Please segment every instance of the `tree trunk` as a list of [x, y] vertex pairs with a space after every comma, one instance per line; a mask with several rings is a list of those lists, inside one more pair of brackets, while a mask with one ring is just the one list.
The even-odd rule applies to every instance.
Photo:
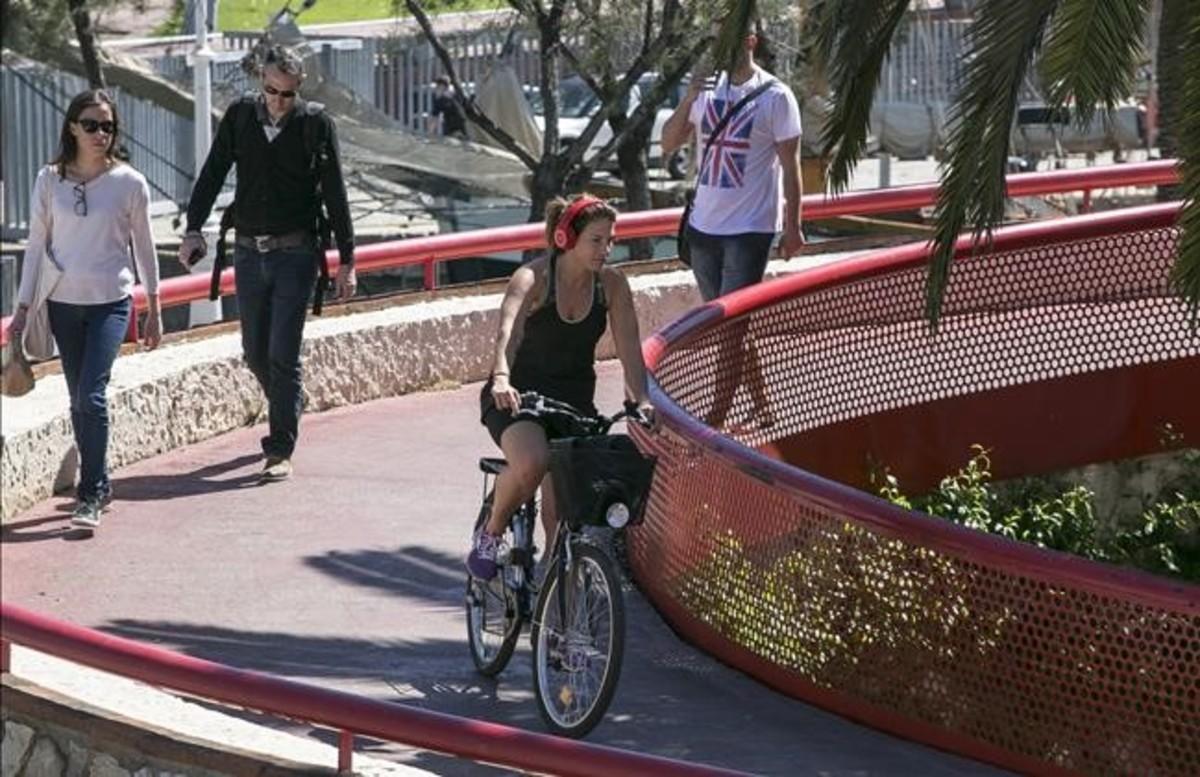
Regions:
[[80, 47], [80, 51], [89, 85], [94, 89], [106, 89], [106, 83], [99, 61], [97, 40], [85, 0], [68, 0], [68, 5]]
[[[529, 215], [529, 222], [539, 222], [545, 220], [545, 208], [550, 201], [564, 192], [566, 177], [565, 171], [559, 161], [557, 156], [548, 156], [541, 159], [538, 168], [534, 171], [530, 188], [531, 199]], [[526, 252], [527, 259], [539, 252]]]
[[[1157, 144], [1162, 158], [1175, 158], [1178, 152], [1179, 100], [1184, 77], [1183, 69], [1189, 57], [1183, 50], [1188, 25], [1189, 11], [1187, 7], [1192, 0], [1162, 0], [1161, 13], [1159, 21], [1159, 42], [1155, 69], [1156, 73], [1158, 112], [1158, 131]], [[1180, 192], [1180, 186], [1159, 186], [1157, 193], [1157, 201], [1168, 201], [1178, 199]]]
[[[634, 128], [617, 149], [619, 167], [626, 194], [626, 210], [630, 212], [648, 210], [653, 207], [650, 193], [647, 158], [647, 150], [655, 116], [650, 114]], [[646, 260], [653, 257], [653, 242], [648, 238], [639, 238], [628, 242], [631, 260]]]

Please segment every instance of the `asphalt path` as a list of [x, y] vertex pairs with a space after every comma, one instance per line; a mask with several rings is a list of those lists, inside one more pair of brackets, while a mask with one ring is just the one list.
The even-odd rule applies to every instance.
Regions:
[[[482, 494], [476, 459], [495, 452], [478, 419], [478, 384], [362, 404], [304, 417], [292, 481], [257, 486], [259, 427], [240, 430], [115, 471], [117, 502], [93, 537], [82, 537], [68, 527], [71, 499], [56, 496], [5, 525], [0, 544], [0, 579], [5, 599], [67, 620], [203, 658], [431, 710], [543, 731], [534, 700], [528, 639], [497, 681], [477, 676], [467, 651], [462, 604], [468, 536]], [[593, 742], [770, 775], [978, 775], [998, 773], [991, 768], [875, 732], [772, 691], [681, 641], [632, 585], [627, 587], [627, 647], [621, 681], [607, 717], [588, 738]], [[500, 772], [476, 764], [369, 741], [359, 748], [447, 776]], [[612, 411], [620, 407], [620, 371], [611, 363], [601, 366], [599, 407]], [[332, 733], [265, 717], [266, 724], [332, 742]]]

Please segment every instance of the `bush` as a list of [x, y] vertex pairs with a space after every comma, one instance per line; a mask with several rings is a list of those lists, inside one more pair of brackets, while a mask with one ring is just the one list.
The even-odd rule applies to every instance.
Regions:
[[1164, 484], [1157, 495], [1144, 504], [1140, 518], [1131, 525], [1104, 532], [1097, 527], [1093, 492], [1081, 485], [1061, 491], [1045, 479], [1025, 478], [1008, 485], [1002, 492], [993, 487], [989, 450], [977, 444], [969, 461], [957, 472], [942, 479], [935, 491], [917, 498], [906, 497], [896, 477], [884, 471], [878, 490], [881, 496], [898, 505], [973, 528], [1042, 547], [1072, 553], [1089, 559], [1131, 566], [1152, 572], [1200, 582], [1200, 450], [1184, 451], [1184, 474]]

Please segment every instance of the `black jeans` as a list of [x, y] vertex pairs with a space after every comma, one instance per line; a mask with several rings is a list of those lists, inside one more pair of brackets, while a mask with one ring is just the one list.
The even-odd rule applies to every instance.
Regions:
[[62, 370], [67, 383], [70, 396], [71, 424], [80, 458], [80, 471], [77, 496], [80, 501], [109, 498], [111, 494], [106, 455], [109, 438], [109, 420], [106, 394], [112, 367], [127, 329], [132, 309], [131, 297], [127, 297], [116, 302], [97, 304], [71, 304], [51, 301], [47, 303], [51, 329], [60, 353]]
[[262, 449], [267, 456], [289, 458], [294, 451], [303, 403], [302, 369], [300, 359], [304, 324], [317, 272], [315, 242], [312, 248], [287, 249], [263, 253], [241, 246], [236, 246], [234, 263], [244, 357], [267, 397], [269, 412], [269, 435], [262, 439]]

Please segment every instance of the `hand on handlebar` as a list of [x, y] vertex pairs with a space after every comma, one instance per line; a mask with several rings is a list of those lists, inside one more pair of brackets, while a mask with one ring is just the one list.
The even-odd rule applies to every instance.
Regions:
[[624, 406], [626, 419], [627, 418], [635, 422], [649, 430], [653, 430], [657, 428], [657, 420], [655, 410], [653, 406], [647, 402], [640, 404], [627, 401]]

